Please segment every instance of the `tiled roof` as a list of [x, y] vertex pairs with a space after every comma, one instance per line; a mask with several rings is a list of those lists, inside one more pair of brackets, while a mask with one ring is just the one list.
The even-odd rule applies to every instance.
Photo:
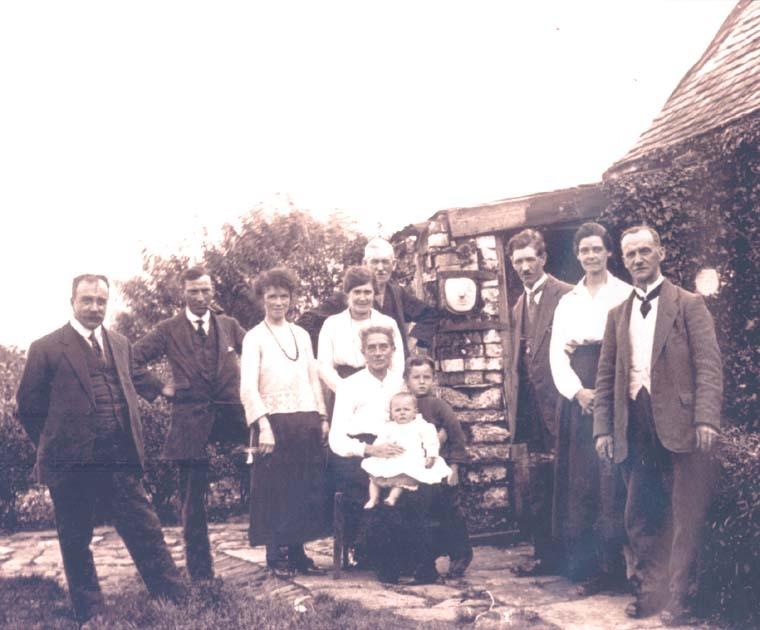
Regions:
[[624, 157], [609, 169], [608, 174], [614, 171], [629, 170], [635, 162], [655, 150], [674, 145], [743, 117], [760, 109], [760, 0], [740, 0], [722, 25], [717, 34], [700, 59], [683, 78], [647, 131], [642, 134], [637, 143]]

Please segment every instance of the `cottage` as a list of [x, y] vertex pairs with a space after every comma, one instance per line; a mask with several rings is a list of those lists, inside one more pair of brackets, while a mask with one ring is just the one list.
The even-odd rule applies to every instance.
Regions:
[[[582, 273], [572, 252], [571, 233], [585, 220], [602, 220], [614, 236], [632, 223], [645, 221], [657, 227], [670, 254], [663, 271], [678, 283], [712, 297], [709, 304], [714, 313], [726, 363], [726, 398], [729, 418], [745, 425], [758, 424], [758, 336], [760, 329], [757, 294], [760, 247], [758, 243], [757, 201], [760, 191], [760, 2], [740, 0], [695, 66], [683, 78], [651, 126], [628, 153], [605, 173], [602, 183], [437, 212], [428, 222], [410, 226], [393, 236], [402, 276], [421, 296], [446, 308], [450, 315], [442, 322], [432, 350], [439, 369], [441, 393], [458, 411], [469, 437], [473, 461], [464, 479], [472, 532], [514, 531], [526, 500], [521, 484], [528, 472], [519, 450], [511, 448], [504, 412], [516, 402], [509, 399], [510, 309], [522, 286], [505, 258], [504, 245], [512, 234], [527, 226], [540, 228], [546, 239], [549, 259], [546, 270], [564, 280], [575, 283]], [[612, 262], [612, 272], [624, 276], [622, 268]]]

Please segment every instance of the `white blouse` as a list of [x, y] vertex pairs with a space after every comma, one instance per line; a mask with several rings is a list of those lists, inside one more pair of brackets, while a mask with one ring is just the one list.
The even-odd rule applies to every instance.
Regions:
[[392, 358], [390, 370], [399, 374], [403, 374], [404, 364], [404, 354], [402, 338], [396, 323], [392, 318], [372, 309], [369, 318], [362, 320], [354, 320], [350, 314], [351, 310], [347, 309], [326, 319], [320, 331], [318, 342], [318, 359], [319, 373], [326, 386], [335, 392], [339, 383], [343, 380], [336, 371], [336, 366], [345, 365], [357, 368], [365, 367], [365, 360], [361, 350], [360, 330], [370, 326], [384, 326], [392, 329], [395, 348]]
[[572, 368], [570, 359], [573, 352], [578, 345], [602, 341], [609, 310], [618, 305], [631, 295], [633, 287], [627, 283], [608, 273], [607, 282], [599, 288], [593, 298], [584, 283], [585, 277], [573, 289], [561, 298], [555, 310], [550, 348], [550, 366], [555, 386], [561, 395], [571, 401], [582, 387], [582, 383]]
[[337, 389], [332, 421], [329, 436], [329, 444], [332, 451], [342, 457], [364, 457], [365, 443], [351, 437], [363, 433], [376, 435], [383, 429], [389, 418], [390, 399], [402, 390], [403, 380], [399, 373], [389, 371], [383, 380], [376, 378], [366, 368], [342, 380]]
[[[309, 335], [304, 329], [294, 324], [287, 323], [285, 329], [277, 328], [277, 332], [285, 332], [284, 336], [287, 341], [281, 346], [263, 321], [245, 334], [242, 346], [241, 365], [241, 399], [245, 409], [246, 419], [249, 426], [262, 416], [270, 414], [316, 411], [324, 416], [325, 410], [321, 385]], [[295, 359], [296, 353], [291, 340], [287, 340], [291, 330], [295, 339], [298, 357], [294, 362], [285, 353]]]

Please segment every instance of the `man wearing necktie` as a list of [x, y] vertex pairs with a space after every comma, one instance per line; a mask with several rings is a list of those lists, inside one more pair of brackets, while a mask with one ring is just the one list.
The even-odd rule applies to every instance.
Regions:
[[549, 350], [554, 312], [561, 297], [574, 287], [557, 279], [544, 271], [547, 258], [544, 239], [537, 230], [525, 229], [511, 238], [505, 248], [512, 265], [524, 286], [524, 290], [512, 310], [512, 344], [510, 394], [509, 400], [517, 404], [508, 404], [507, 417], [512, 443], [526, 443], [532, 459], [530, 479], [530, 522], [523, 524], [531, 531], [534, 547], [535, 563], [515, 568], [517, 575], [536, 575], [555, 572], [557, 563], [556, 550], [551, 538], [552, 470], [550, 461], [556, 446], [556, 411], [559, 394], [555, 386], [550, 367]]
[[187, 569], [192, 581], [210, 580], [214, 574], [207, 526], [206, 499], [208, 488], [208, 465], [207, 444], [212, 441], [245, 443], [247, 432], [239, 394], [240, 382], [239, 357], [245, 332], [234, 318], [214, 313], [210, 308], [214, 295], [213, 283], [203, 268], [195, 267], [187, 270], [182, 276], [185, 306], [181, 313], [160, 323], [134, 345], [135, 364], [140, 367], [164, 357], [168, 360], [172, 376], [165, 383], [154, 377], [150, 400], [161, 394], [172, 401], [172, 419], [162, 454], [164, 458], [177, 462], [179, 470], [179, 490]]
[[[378, 237], [370, 240], [365, 247], [363, 264], [371, 270], [375, 289], [374, 308], [378, 311], [393, 318], [396, 322], [402, 337], [405, 358], [410, 356], [410, 337], [415, 339], [416, 347], [423, 349], [429, 348], [441, 315], [438, 310], [416, 297], [413, 292], [400, 286], [391, 278], [396, 266], [395, 252], [391, 243]], [[409, 322], [413, 322], [413, 329], [409, 332]]]
[[116, 528], [123, 540], [145, 584], [152, 595], [178, 599], [184, 596], [186, 588], [165, 544], [159, 521], [141, 483], [144, 447], [136, 394], [150, 389], [145, 373], [131, 368], [132, 352], [126, 337], [102, 327], [109, 295], [109, 282], [104, 276], [82, 275], [73, 280], [71, 301], [73, 313], [70, 323], [31, 344], [17, 395], [17, 415], [37, 449], [35, 471], [38, 481], [49, 486], [54, 507], [60, 547], [71, 600], [77, 620], [82, 623], [101, 612], [104, 604], [90, 546], [95, 522], [95, 502], [100, 501], [109, 508]]
[[632, 553], [628, 569], [636, 590], [636, 599], [626, 609], [626, 614], [636, 618], [651, 615], [664, 607], [660, 616], [664, 625], [678, 625], [690, 620], [686, 599], [690, 573], [696, 556], [712, 490], [712, 466], [708, 455], [720, 427], [722, 395], [721, 359], [712, 319], [703, 299], [672, 284], [661, 275], [660, 266], [665, 254], [657, 232], [646, 225], [626, 229], [621, 240], [624, 263], [632, 277], [635, 289], [630, 298], [609, 312], [598, 369], [594, 409], [595, 447], [600, 456], [621, 464], [627, 489], [625, 524]]

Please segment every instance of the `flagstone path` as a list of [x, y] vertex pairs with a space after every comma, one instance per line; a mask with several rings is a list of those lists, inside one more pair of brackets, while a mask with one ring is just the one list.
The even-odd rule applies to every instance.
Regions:
[[[531, 548], [527, 545], [502, 548], [491, 546], [476, 547], [474, 560], [464, 578], [426, 586], [406, 584], [385, 585], [378, 582], [369, 571], [348, 570], [336, 575], [330, 570], [326, 576], [299, 576], [292, 580], [275, 579], [266, 571], [263, 547], [248, 547], [245, 521], [237, 521], [210, 525], [210, 536], [214, 552], [216, 574], [231, 584], [257, 585], [263, 593], [288, 599], [298, 606], [308, 597], [323, 593], [340, 600], [352, 600], [369, 609], [383, 608], [418, 621], [470, 621], [474, 627], [592, 630], [597, 629], [638, 630], [662, 628], [657, 616], [643, 620], [630, 620], [622, 612], [630, 597], [624, 595], [600, 594], [586, 598], [576, 596], [572, 584], [561, 577], [516, 578], [509, 569], [530, 556]], [[0, 536], [0, 577], [39, 575], [50, 577], [65, 585], [56, 532], [49, 530]], [[136, 570], [122, 542], [112, 527], [98, 527], [91, 547], [104, 591], [116, 590], [120, 581], [135, 578]], [[324, 539], [307, 545], [307, 552], [321, 567], [332, 569], [332, 539]], [[178, 527], [166, 527], [164, 531], [166, 541], [178, 565], [184, 565], [181, 531]], [[443, 558], [438, 568], [445, 574], [446, 562]]]

